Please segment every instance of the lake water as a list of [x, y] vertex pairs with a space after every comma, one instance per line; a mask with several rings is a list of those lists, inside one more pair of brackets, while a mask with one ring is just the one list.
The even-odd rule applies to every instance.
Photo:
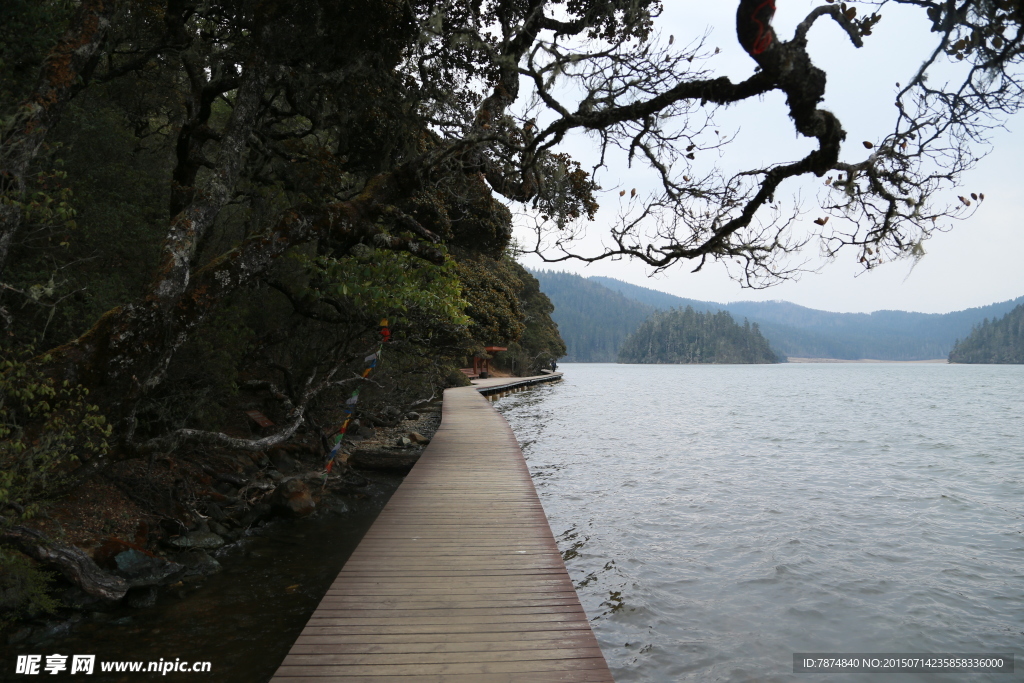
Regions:
[[[1024, 468], [1024, 366], [971, 366], [936, 364], [796, 364], [744, 366], [667, 366], [564, 364], [565, 381], [502, 398], [497, 404], [519, 439], [569, 571], [617, 681], [961, 681], [1024, 681]], [[793, 674], [793, 652], [1015, 652], [1019, 653], [1015, 674]]]

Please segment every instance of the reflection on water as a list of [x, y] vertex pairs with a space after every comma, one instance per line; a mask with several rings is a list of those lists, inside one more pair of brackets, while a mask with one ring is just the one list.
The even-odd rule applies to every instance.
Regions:
[[278, 520], [215, 555], [225, 570], [198, 583], [162, 593], [155, 607], [138, 611], [123, 607], [115, 613], [91, 613], [68, 634], [56, 635], [39, 644], [22, 644], [0, 649], [0, 680], [14, 671], [15, 654], [95, 654], [98, 661], [175, 661], [210, 661], [212, 674], [172, 673], [162, 676], [133, 673], [105, 674], [97, 672], [83, 681], [130, 683], [142, 680], [181, 681], [214, 680], [229, 683], [260, 683], [271, 678], [327, 589], [400, 481], [397, 477], [374, 475], [376, 480], [353, 506], [355, 511], [296, 521]]
[[[497, 405], [517, 433], [564, 558], [617, 681], [794, 681], [793, 652], [1008, 652], [1024, 641], [1024, 405], [1024, 367], [877, 364], [800, 364], [768, 366], [635, 366], [566, 364], [565, 381], [501, 399]], [[885, 681], [960, 681], [962, 674], [895, 674]], [[863, 681], [863, 675], [815, 675], [815, 681]], [[971, 681], [1024, 680], [1019, 676], [971, 674]]]

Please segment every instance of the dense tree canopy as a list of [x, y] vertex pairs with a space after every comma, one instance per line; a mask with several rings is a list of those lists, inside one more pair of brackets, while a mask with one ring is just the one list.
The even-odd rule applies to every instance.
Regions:
[[[921, 254], [921, 241], [980, 198], [963, 196], [953, 208], [940, 196], [974, 160], [973, 144], [1021, 102], [1015, 69], [1020, 59], [1022, 3], [1008, 0], [889, 0], [875, 13], [828, 1], [811, 12], [790, 37], [777, 35], [770, 25], [774, 2], [738, 2], [737, 37], [752, 58], [750, 76], [737, 83], [712, 71], [710, 49], [659, 34], [657, 0], [210, 0], [13, 0], [0, 7], [0, 116], [0, 316], [10, 335], [51, 349], [42, 362], [50, 379], [88, 387], [128, 453], [171, 447], [177, 437], [200, 438], [201, 431], [181, 429], [240, 386], [280, 398], [281, 439], [309, 420], [314, 397], [359, 381], [344, 369], [371, 345], [377, 319], [390, 315], [410, 357], [454, 357], [467, 350], [471, 319], [489, 343], [506, 343], [522, 331], [522, 305], [500, 271], [510, 243], [513, 209], [536, 220], [539, 248], [548, 259], [636, 257], [659, 269], [681, 260], [740, 260], [747, 284], [763, 284], [786, 274], [785, 254], [801, 242], [772, 200], [797, 176], [823, 176], [831, 189], [818, 222], [828, 250], [853, 243], [863, 264]], [[867, 40], [886, 4], [919, 6], [923, 31], [935, 34], [935, 48], [900, 94], [898, 124], [857, 163], [839, 161], [846, 135], [838, 116], [819, 107], [828, 75], [814, 65], [807, 32], [817, 20], [836, 22], [856, 46]], [[699, 177], [692, 169], [695, 155], [728, 145], [707, 121], [717, 107], [758, 100], [771, 91], [784, 92], [794, 129], [816, 144], [803, 158], [727, 175], [715, 170]], [[598, 210], [597, 172], [617, 155], [651, 170], [662, 190], [636, 204], [610, 231], [612, 247], [598, 254], [576, 254], [571, 238]], [[603, 162], [586, 169], [566, 153], [565, 142], [578, 133], [593, 137]], [[943, 59], [968, 64], [964, 82], [938, 90], [927, 75]], [[209, 432], [217, 443], [244, 445]], [[207, 400], [181, 402], [199, 391]]]
[[519, 264], [509, 259], [505, 263], [513, 279], [520, 283], [517, 294], [523, 314], [524, 333], [516, 340], [510, 341], [506, 351], [499, 354], [496, 366], [519, 375], [536, 375], [549, 368], [552, 362], [564, 357], [567, 352], [567, 346], [557, 325], [551, 316], [555, 308], [546, 293], [541, 291], [540, 284], [534, 276]]
[[777, 363], [779, 359], [761, 333], [757, 324], [745, 320], [742, 327], [735, 322], [727, 311], [699, 312], [688, 306], [684, 308], [655, 313], [622, 343], [618, 357], [619, 363], [670, 364], [754, 364]]
[[998, 320], [986, 319], [972, 330], [971, 334], [956, 343], [949, 355], [949, 362], [954, 363], [1024, 364], [1024, 305], [1020, 305]]

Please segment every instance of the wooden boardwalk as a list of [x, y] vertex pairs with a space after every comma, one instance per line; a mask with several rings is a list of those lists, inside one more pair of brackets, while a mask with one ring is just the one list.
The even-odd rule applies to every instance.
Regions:
[[[322, 683], [329, 680], [455, 683], [597, 681], [613, 680], [562, 561], [518, 445], [507, 423], [474, 387], [446, 390], [440, 427], [424, 453], [343, 568], [273, 678], [272, 683]], [[478, 382], [492, 392], [504, 383], [497, 378]]]

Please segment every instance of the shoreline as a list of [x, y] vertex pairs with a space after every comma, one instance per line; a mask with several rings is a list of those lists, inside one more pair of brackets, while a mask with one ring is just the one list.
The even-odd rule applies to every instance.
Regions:
[[948, 364], [948, 359], [944, 358], [937, 359], [917, 360], [906, 361], [902, 360], [859, 359], [810, 358], [798, 357], [788, 357], [787, 363], [889, 363], [912, 364]]
[[[94, 650], [106, 660], [126, 659], [157, 660], [168, 647], [189, 652], [192, 659], [212, 661], [216, 669], [256, 680], [272, 674], [287, 651], [288, 635], [279, 641], [260, 640], [263, 657], [243, 657], [235, 650], [222, 651], [214, 645], [223, 634], [258, 628], [272, 618], [262, 604], [272, 605], [277, 618], [297, 635], [336, 575], [403, 479], [405, 472], [360, 461], [359, 450], [399, 451], [413, 461], [424, 449], [421, 441], [399, 449], [394, 442], [414, 430], [429, 442], [440, 425], [442, 400], [436, 400], [420, 409], [416, 419], [403, 419], [397, 426], [373, 428], [364, 435], [355, 432], [342, 458], [367, 485], [346, 487], [340, 474], [332, 475], [324, 487], [311, 480], [323, 457], [289, 449], [287, 459], [265, 457], [232, 474], [244, 488], [262, 483], [270, 470], [287, 464], [287, 472], [273, 477], [273, 484], [296, 479], [306, 484], [316, 504], [312, 514], [299, 516], [265, 510], [219, 548], [181, 550], [201, 556], [201, 565], [148, 586], [131, 589], [130, 594], [117, 601], [94, 600], [69, 585], [57, 590], [65, 604], [52, 614], [33, 614], [9, 624], [0, 635], [0, 657], [7, 665], [18, 654], [38, 649]], [[474, 382], [472, 386], [488, 400], [523, 389], [532, 384], [560, 379], [561, 372], [537, 377], [500, 377]], [[201, 612], [213, 605], [235, 612], [237, 624], [218, 619], [200, 619], [188, 633], [181, 629], [182, 615]], [[178, 561], [180, 552], [149, 538], [143, 553], [157, 561]], [[119, 644], [149, 630], [167, 631], [163, 639], [128, 652]], [[84, 529], [76, 529], [70, 538], [54, 534], [53, 540], [84, 550], [91, 558], [91, 543], [83, 543]], [[206, 483], [196, 479], [197, 504], [201, 510], [206, 486], [216, 484], [215, 475], [208, 475]], [[274, 488], [268, 484], [260, 489], [268, 500]], [[250, 601], [242, 596], [247, 590], [258, 596]], [[82, 604], [65, 598], [74, 594]], [[108, 536], [115, 537], [120, 530], [112, 529]], [[181, 531], [184, 538], [196, 530]]]
[[[83, 647], [94, 636], [108, 659], [130, 658], [127, 652], [97, 632], [106, 628], [130, 638], [134, 621], [162, 629], [181, 625], [164, 615], [197, 609], [192, 594], [202, 594], [207, 585], [260, 584], [260, 577], [273, 576], [277, 584], [285, 583], [265, 599], [278, 599], [282, 592], [293, 596], [276, 606], [287, 613], [305, 600], [301, 594], [316, 582], [317, 569], [288, 564], [292, 575], [280, 577], [267, 567], [270, 551], [252, 552], [252, 547], [306, 545], [306, 552], [289, 548], [289, 554], [313, 559], [308, 550], [320, 547], [319, 537], [327, 528], [337, 540], [330, 549], [317, 551], [341, 567], [403, 478], [441, 422], [441, 401], [437, 399], [409, 413], [395, 425], [354, 431], [342, 450], [338, 468], [326, 480], [322, 479], [323, 457], [299, 438], [259, 453], [191, 452], [158, 457], [151, 480], [132, 480], [132, 496], [98, 473], [55, 501], [27, 527], [44, 535], [45, 543], [80, 557], [93, 576], [122, 578], [128, 590], [117, 598], [92, 595], [58, 571], [51, 589], [58, 602], [54, 611], [29, 613], [0, 626], [0, 658], [5, 662], [28, 649], [62, 647], [71, 642]], [[194, 496], [178, 506], [184, 512], [177, 518], [154, 507], [152, 488], [165, 482], [160, 477], [163, 465], [188, 482]], [[211, 658], [218, 653], [199, 641], [169, 634], [168, 639], [180, 647]], [[399, 451], [399, 464], [363, 462], [358, 453], [369, 450]], [[237, 601], [231, 605], [247, 618], [249, 626], [268, 620], [256, 604]], [[125, 553], [141, 560], [137, 574], [125, 571], [116, 559]], [[216, 623], [204, 623], [207, 639], [215, 641]], [[99, 527], [104, 518], [125, 522], [119, 526]], [[174, 521], [176, 534], [168, 535], [162, 520]], [[137, 653], [157, 659], [159, 650]], [[260, 668], [260, 658], [244, 666]], [[121, 467], [135, 467], [135, 461], [125, 461]], [[403, 436], [408, 445], [394, 447]], [[408, 439], [412, 432], [424, 441]], [[311, 613], [322, 594], [307, 609]]]

